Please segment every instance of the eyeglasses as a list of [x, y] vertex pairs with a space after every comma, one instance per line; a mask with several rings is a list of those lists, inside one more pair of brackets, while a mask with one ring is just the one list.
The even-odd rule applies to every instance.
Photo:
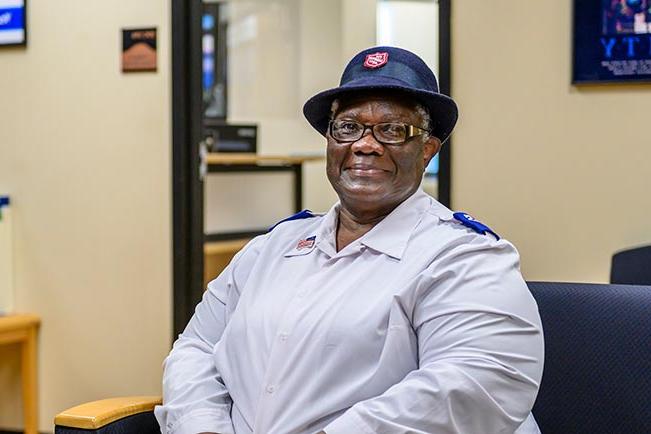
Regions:
[[380, 123], [372, 125], [365, 125], [355, 121], [345, 120], [330, 120], [329, 127], [330, 135], [339, 142], [354, 142], [360, 140], [367, 129], [371, 129], [372, 134], [376, 141], [382, 144], [401, 144], [413, 137], [429, 133], [429, 131], [409, 124], [404, 123], [392, 122]]

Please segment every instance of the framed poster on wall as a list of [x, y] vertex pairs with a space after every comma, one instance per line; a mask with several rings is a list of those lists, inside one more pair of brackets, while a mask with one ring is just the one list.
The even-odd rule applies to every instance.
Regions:
[[573, 84], [609, 82], [632, 82], [651, 81], [651, 0], [574, 0], [573, 27]]
[[27, 38], [26, 25], [26, 0], [0, 0], [0, 46], [15, 45], [26, 45]]

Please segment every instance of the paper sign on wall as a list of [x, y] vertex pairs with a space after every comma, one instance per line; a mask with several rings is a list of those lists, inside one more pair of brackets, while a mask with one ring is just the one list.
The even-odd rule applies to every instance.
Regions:
[[153, 71], [157, 70], [157, 28], [145, 28], [143, 29], [122, 29], [122, 72]]

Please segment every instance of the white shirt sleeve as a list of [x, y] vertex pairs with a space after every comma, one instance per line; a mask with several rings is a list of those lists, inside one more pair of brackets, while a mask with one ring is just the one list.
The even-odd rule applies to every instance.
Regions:
[[230, 416], [231, 398], [213, 361], [213, 349], [220, 339], [239, 298], [239, 291], [248, 277], [248, 273], [259, 252], [258, 246], [264, 237], [257, 237], [237, 254], [229, 265], [217, 278], [208, 284], [208, 288], [185, 329], [174, 344], [171, 352], [164, 362], [163, 387], [163, 405], [156, 407], [154, 412], [160, 426], [162, 434], [195, 434], [201, 432], [214, 432], [222, 434], [233, 434], [234, 430]]
[[478, 237], [471, 241], [451, 248], [428, 269], [433, 283], [416, 295], [411, 324], [418, 337], [419, 367], [381, 395], [358, 403], [324, 429], [327, 434], [347, 434], [355, 432], [373, 434], [426, 433], [446, 434], [513, 433], [529, 414], [535, 400], [542, 374], [543, 354], [543, 340], [541, 324], [536, 305], [521, 276], [517, 251], [507, 242]]

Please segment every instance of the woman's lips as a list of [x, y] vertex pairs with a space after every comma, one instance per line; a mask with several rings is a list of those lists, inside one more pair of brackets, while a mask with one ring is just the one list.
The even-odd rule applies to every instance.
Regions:
[[371, 177], [375, 176], [384, 175], [387, 171], [373, 166], [365, 165], [354, 165], [347, 168], [346, 170], [350, 172], [354, 175], [362, 177]]

